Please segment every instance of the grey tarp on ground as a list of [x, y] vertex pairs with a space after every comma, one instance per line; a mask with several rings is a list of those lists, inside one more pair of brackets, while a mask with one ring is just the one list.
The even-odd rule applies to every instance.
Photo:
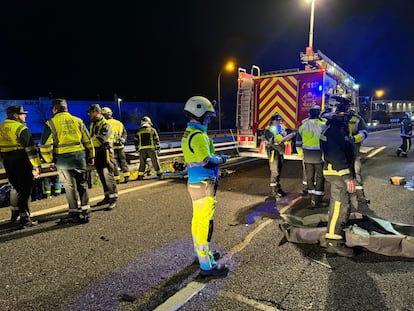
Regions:
[[[358, 213], [351, 213], [349, 222], [345, 232], [346, 245], [350, 247], [360, 246], [372, 252], [388, 256], [393, 256], [414, 258], [414, 226], [410, 225], [394, 223], [386, 220]], [[328, 214], [315, 214], [304, 217], [283, 214], [284, 222], [279, 226], [288, 242], [298, 243], [313, 244], [321, 243], [321, 246], [325, 246], [325, 235], [328, 218]]]

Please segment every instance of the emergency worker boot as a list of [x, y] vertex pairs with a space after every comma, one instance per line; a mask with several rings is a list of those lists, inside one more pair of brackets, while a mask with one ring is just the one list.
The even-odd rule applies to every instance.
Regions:
[[397, 148], [396, 154], [398, 158], [401, 154], [402, 150], [400, 148], [398, 150]]
[[164, 180], [165, 178], [164, 179], [164, 174], [162, 173], [161, 173], [157, 174], [157, 175], [160, 180]]
[[26, 227], [30, 227], [38, 225], [38, 223], [37, 221], [33, 221], [30, 217], [22, 217], [21, 215], [20, 220], [19, 228], [20, 227], [22, 229]]
[[199, 275], [204, 278], [205, 277], [214, 277], [212, 278], [226, 277], [228, 273], [229, 269], [223, 265], [217, 265], [217, 266], [210, 270], [206, 270], [200, 269], [200, 271]]
[[10, 222], [13, 223], [15, 223], [17, 220], [19, 216], [19, 210], [17, 209], [13, 209], [13, 208], [12, 206], [11, 215]]
[[124, 179], [123, 183], [125, 183], [125, 184], [129, 182], [130, 177], [129, 176], [125, 176]]
[[286, 196], [286, 194], [282, 189], [280, 184], [277, 184], [276, 188], [277, 190], [277, 197], [281, 198], [282, 197]]
[[115, 199], [116, 200], [112, 200], [114, 199], [110, 200], [109, 204], [107, 208], [105, 208], [105, 211], [109, 211], [114, 209], [117, 205], [117, 200]]
[[108, 197], [105, 197], [104, 199], [98, 202], [97, 202], [95, 206], [100, 206], [104, 205], [109, 204], [110, 201]]
[[354, 250], [351, 248], [346, 247], [346, 246], [343, 241], [344, 240], [338, 240], [326, 239], [327, 243], [326, 252], [332, 254], [337, 254], [337, 255], [350, 258], [354, 256]]

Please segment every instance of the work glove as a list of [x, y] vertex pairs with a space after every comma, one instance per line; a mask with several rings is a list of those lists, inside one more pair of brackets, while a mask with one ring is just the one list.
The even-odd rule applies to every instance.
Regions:
[[228, 158], [229, 158], [229, 156], [224, 154], [221, 154], [220, 156], [222, 160], [222, 163], [226, 163]]

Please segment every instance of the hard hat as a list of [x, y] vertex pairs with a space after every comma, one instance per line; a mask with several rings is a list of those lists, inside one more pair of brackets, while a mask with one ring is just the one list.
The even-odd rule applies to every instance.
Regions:
[[102, 114], [106, 116], [112, 116], [113, 112], [112, 111], [109, 107], [103, 107], [101, 110]]
[[281, 116], [278, 114], [274, 114], [276, 115], [272, 115], [271, 120], [271, 121], [278, 120], [282, 120]]
[[7, 107], [7, 108], [6, 112], [9, 117], [9, 115], [18, 114], [27, 114], [28, 112], [23, 109], [23, 106], [17, 105], [13, 105], [15, 106], [11, 106]]
[[153, 124], [150, 118], [151, 117], [145, 116], [141, 119], [141, 125], [144, 126], [152, 126]]
[[190, 114], [196, 118], [201, 118], [207, 114], [211, 116], [215, 116], [216, 115], [215, 110], [212, 103], [206, 98], [201, 96], [194, 96], [190, 98], [189, 98], [185, 104], [184, 109], [184, 111]]
[[311, 107], [309, 111], [309, 114], [311, 118], [315, 118], [319, 117], [320, 113], [321, 113], [321, 109], [319, 105], [315, 105]]

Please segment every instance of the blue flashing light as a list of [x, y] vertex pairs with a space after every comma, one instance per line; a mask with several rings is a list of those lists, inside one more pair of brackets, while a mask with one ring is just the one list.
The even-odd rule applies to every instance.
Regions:
[[323, 88], [323, 86], [321, 85], [318, 86], [318, 91], [321, 92], [322, 92]]

